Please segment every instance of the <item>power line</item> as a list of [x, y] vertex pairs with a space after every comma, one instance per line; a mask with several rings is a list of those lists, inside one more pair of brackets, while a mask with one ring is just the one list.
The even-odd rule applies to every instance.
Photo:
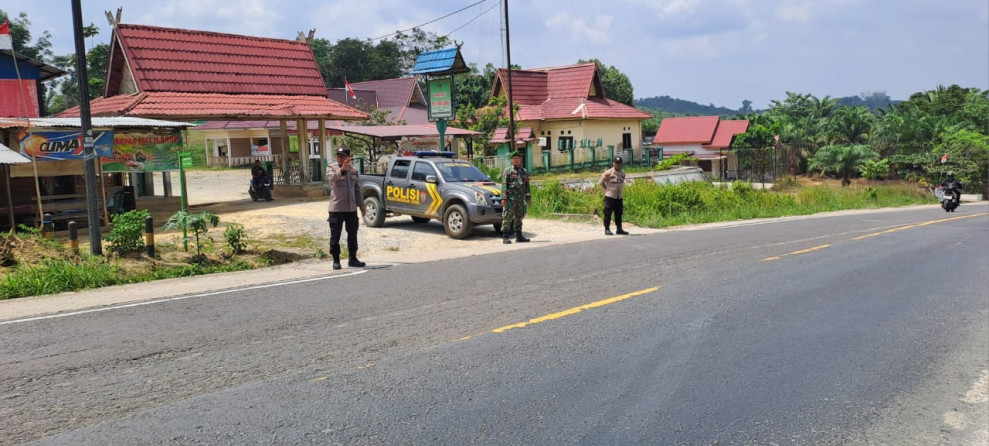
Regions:
[[490, 7], [486, 10], [474, 17], [467, 22], [460, 26], [454, 29], [442, 37], [448, 37], [457, 31], [465, 27], [477, 19], [481, 17], [500, 5], [500, 3], [497, 3]]
[[416, 26], [403, 30], [402, 30], [375, 38], [369, 40], [378, 40], [393, 36], [402, 33], [418, 28], [425, 26], [438, 21], [456, 14], [473, 7], [483, 3], [489, 0], [481, 0], [472, 4], [438, 18], [432, 20]]

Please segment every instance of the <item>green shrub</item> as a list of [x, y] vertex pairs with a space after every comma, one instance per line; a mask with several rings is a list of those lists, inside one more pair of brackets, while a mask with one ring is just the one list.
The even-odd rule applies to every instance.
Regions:
[[144, 248], [143, 236], [145, 220], [150, 214], [148, 210], [132, 210], [122, 214], [111, 216], [111, 223], [112, 229], [104, 236], [104, 240], [108, 241], [110, 245], [107, 249], [114, 254], [121, 255], [130, 253], [141, 252]]
[[171, 216], [164, 226], [165, 229], [169, 229], [182, 228], [193, 231], [194, 237], [185, 236], [183, 241], [186, 245], [190, 239], [195, 239], [197, 256], [201, 258], [203, 245], [207, 244], [211, 245], [213, 242], [212, 238], [205, 235], [210, 226], [215, 227], [219, 224], [219, 217], [209, 212], [203, 212], [199, 214], [192, 214], [185, 211], [179, 211]]
[[889, 159], [885, 158], [880, 159], [867, 160], [860, 168], [860, 174], [863, 178], [871, 180], [884, 180], [890, 171], [890, 166]]
[[241, 254], [246, 250], [247, 244], [247, 237], [243, 225], [234, 223], [227, 226], [224, 231], [224, 237], [232, 255]]

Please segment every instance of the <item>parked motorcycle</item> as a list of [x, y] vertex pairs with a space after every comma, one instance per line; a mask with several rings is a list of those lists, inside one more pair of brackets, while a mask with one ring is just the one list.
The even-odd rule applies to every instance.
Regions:
[[942, 207], [947, 212], [954, 212], [959, 205], [960, 199], [960, 191], [956, 188], [946, 188], [939, 186], [935, 188], [935, 195]]
[[267, 175], [262, 175], [256, 179], [252, 179], [249, 189], [249, 194], [253, 201], [257, 201], [259, 199], [263, 199], [267, 201], [272, 201], [272, 192], [273, 185], [271, 177]]

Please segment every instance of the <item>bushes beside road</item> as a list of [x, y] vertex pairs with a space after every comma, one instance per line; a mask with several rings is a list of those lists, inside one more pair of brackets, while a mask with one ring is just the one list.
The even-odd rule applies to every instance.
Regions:
[[[934, 198], [927, 190], [910, 183], [855, 184], [842, 188], [839, 183], [801, 184], [795, 179], [784, 180], [775, 190], [759, 190], [744, 182], [735, 182], [729, 187], [722, 187], [706, 182], [693, 182], [671, 185], [658, 185], [648, 180], [639, 180], [625, 188], [625, 205], [624, 220], [642, 227], [657, 228], [688, 224], [801, 215], [837, 210], [877, 208], [932, 203]], [[603, 205], [603, 192], [598, 188], [586, 191], [571, 189], [554, 182], [532, 189], [533, 204], [530, 208], [530, 216], [547, 217], [553, 214], [599, 214]]]

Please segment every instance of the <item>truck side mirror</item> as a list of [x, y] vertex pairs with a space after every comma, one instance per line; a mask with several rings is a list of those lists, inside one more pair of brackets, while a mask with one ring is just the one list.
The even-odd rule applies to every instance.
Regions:
[[426, 184], [427, 183], [431, 183], [436, 184], [438, 181], [437, 177], [434, 175], [427, 175], [425, 179]]

